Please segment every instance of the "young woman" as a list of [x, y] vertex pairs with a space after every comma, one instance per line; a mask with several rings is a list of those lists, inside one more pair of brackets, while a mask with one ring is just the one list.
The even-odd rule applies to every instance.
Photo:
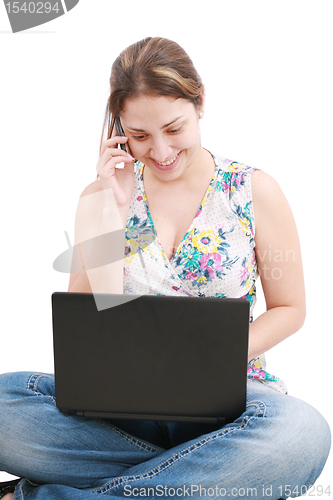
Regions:
[[[102, 292], [136, 294], [158, 294], [182, 296], [246, 297], [252, 306], [249, 336], [247, 405], [245, 413], [224, 427], [168, 422], [87, 419], [63, 415], [56, 409], [53, 376], [36, 373], [3, 374], [0, 381], [0, 465], [2, 469], [23, 478], [16, 486], [14, 499], [48, 499], [95, 500], [102, 494], [108, 498], [148, 496], [154, 498], [195, 496], [276, 498], [305, 494], [321, 473], [330, 450], [330, 430], [324, 418], [311, 406], [286, 394], [284, 383], [266, 371], [263, 353], [298, 330], [305, 319], [305, 296], [299, 240], [291, 210], [277, 183], [264, 172], [213, 154], [201, 146], [199, 124], [204, 112], [204, 87], [189, 57], [176, 43], [163, 38], [147, 38], [125, 49], [112, 65], [111, 90], [106, 113], [107, 139], [101, 141], [96, 180], [83, 191], [79, 202], [76, 220], [76, 244], [107, 232], [124, 229], [124, 259], [91, 269], [89, 265], [90, 256], [81, 252], [83, 271], [70, 275], [69, 292]], [[253, 321], [256, 292], [255, 282], [260, 274], [268, 311]], [[115, 118], [119, 119], [125, 135], [116, 135]], [[4, 490], [6, 500], [14, 497], [8, 488]], [[126, 144], [129, 153], [117, 147]]]

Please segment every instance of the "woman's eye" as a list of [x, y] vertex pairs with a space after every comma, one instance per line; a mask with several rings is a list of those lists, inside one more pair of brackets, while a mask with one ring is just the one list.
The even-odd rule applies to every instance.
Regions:
[[139, 141], [145, 139], [146, 136], [145, 135], [142, 135], [138, 136], [131, 136], [134, 138], [132, 139], [139, 140]]
[[[133, 135], [132, 137], [134, 140], [141, 141], [145, 140], [148, 136], [145, 134], [141, 135]], [[176, 134], [182, 131], [182, 126], [175, 129], [173, 129], [166, 131], [170, 134]]]

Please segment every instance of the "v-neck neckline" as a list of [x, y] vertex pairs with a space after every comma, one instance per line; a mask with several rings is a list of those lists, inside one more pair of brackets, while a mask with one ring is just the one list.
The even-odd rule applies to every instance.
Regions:
[[167, 257], [160, 240], [153, 221], [148, 204], [147, 198], [144, 186], [143, 179], [143, 173], [145, 165], [141, 163], [140, 181], [141, 179], [142, 187], [143, 198], [145, 205], [146, 213], [155, 236], [156, 241], [162, 254], [164, 259], [168, 265], [172, 265], [174, 260], [179, 253], [180, 250], [187, 238], [189, 234], [193, 229], [194, 224], [196, 219], [201, 212], [203, 207], [207, 200], [211, 191], [211, 188], [215, 181], [218, 170], [218, 165], [215, 156], [209, 152], [214, 160], [215, 166], [214, 172], [203, 198], [195, 215], [187, 231], [186, 231], [179, 244], [170, 260]]

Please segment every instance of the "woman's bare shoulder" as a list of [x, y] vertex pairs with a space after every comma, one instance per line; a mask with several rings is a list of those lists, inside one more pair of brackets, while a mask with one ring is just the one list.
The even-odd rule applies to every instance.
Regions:
[[252, 174], [252, 192], [253, 206], [256, 223], [257, 233], [265, 232], [267, 235], [273, 227], [276, 232], [280, 230], [282, 234], [287, 231], [288, 226], [294, 227], [295, 224], [291, 208], [278, 182], [270, 175], [257, 169]]
[[277, 191], [281, 189], [280, 188], [278, 182], [269, 174], [259, 169], [255, 169], [252, 174], [252, 178], [251, 181], [252, 185], [252, 189], [259, 193], [261, 192], [269, 194], [273, 191]]
[[273, 210], [278, 209], [281, 203], [285, 204], [286, 200], [281, 188], [278, 183], [271, 175], [267, 173], [257, 169], [252, 174], [251, 182], [252, 188], [252, 196], [254, 205], [257, 205], [257, 207], [266, 210], [271, 208]]

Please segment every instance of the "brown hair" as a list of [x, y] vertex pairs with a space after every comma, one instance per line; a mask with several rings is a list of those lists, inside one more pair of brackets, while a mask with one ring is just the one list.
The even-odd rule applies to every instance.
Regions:
[[131, 45], [122, 52], [113, 63], [110, 80], [110, 95], [107, 103], [100, 146], [102, 143], [105, 130], [107, 124], [107, 140], [111, 137], [116, 117], [122, 110], [126, 99], [147, 95], [173, 96], [177, 98], [184, 98], [190, 101], [197, 107], [201, 106], [203, 86], [201, 79], [187, 53], [176, 43], [168, 39], [157, 37], [149, 37]]

